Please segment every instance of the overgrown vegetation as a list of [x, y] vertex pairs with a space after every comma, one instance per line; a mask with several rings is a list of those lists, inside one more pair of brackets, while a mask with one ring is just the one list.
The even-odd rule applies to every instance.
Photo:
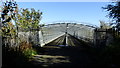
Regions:
[[118, 0], [116, 2], [112, 2], [112, 4], [109, 4], [105, 7], [101, 7], [104, 9], [108, 12], [109, 12], [108, 17], [112, 19], [112, 21], [111, 25], [115, 24], [114, 28], [117, 28], [118, 31], [120, 28], [120, 1]]
[[112, 23], [110, 24], [111, 26], [110, 25], [111, 28], [110, 33], [112, 37], [113, 35], [113, 39], [112, 43], [111, 43], [107, 45], [105, 45], [107, 46], [101, 49], [97, 48], [98, 49], [94, 48], [96, 49], [92, 49], [92, 53], [96, 54], [97, 59], [98, 61], [98, 65], [100, 65], [106, 67], [119, 68], [120, 66], [120, 61], [119, 63], [120, 59], [119, 56], [120, 58], [120, 31], [119, 33], [120, 29], [120, 24], [119, 26], [120, 22], [120, 2], [118, 1], [116, 2], [113, 3], [115, 4], [109, 4], [105, 7], [102, 8], [106, 10], [110, 13], [108, 14], [109, 18], [112, 18]]
[[[2, 23], [0, 27], [0, 36], [2, 36], [2, 49], [3, 65], [2, 67], [4, 68], [9, 67], [13, 67], [15, 68], [16, 66], [22, 68], [21, 66], [23, 66], [27, 65], [28, 61], [31, 60], [32, 56], [37, 54], [37, 51], [32, 47], [34, 46], [31, 42], [21, 41], [20, 40], [18, 36], [18, 32], [21, 31], [25, 32], [32, 31], [30, 32], [38, 31], [40, 26], [39, 24], [41, 19], [42, 12], [38, 11], [40, 10], [36, 11], [36, 10], [32, 8], [31, 10], [25, 9], [23, 9], [20, 11], [16, 2], [12, 0], [11, 2], [11, 0], [9, 1], [3, 2], [2, 10], [1, 13], [0, 18], [0, 22]], [[20, 41], [19, 43], [17, 42]]]
[[30, 61], [32, 58], [32, 56], [37, 54], [36, 50], [31, 47], [33, 46], [29, 43], [23, 42], [22, 41], [20, 45], [18, 49], [18, 47], [11, 48], [7, 47], [3, 47], [3, 53], [2, 51], [3, 55], [2, 54], [3, 58], [3, 68], [6, 67], [15, 67], [13, 68], [18, 67], [20, 67], [18, 66], [23, 67], [28, 65], [26, 64], [31, 64], [27, 61]]
[[36, 50], [32, 48], [32, 44], [25, 42], [21, 42], [20, 45], [19, 49], [22, 54], [23, 52], [24, 56], [26, 56], [28, 58], [32, 58], [32, 56], [37, 54]]

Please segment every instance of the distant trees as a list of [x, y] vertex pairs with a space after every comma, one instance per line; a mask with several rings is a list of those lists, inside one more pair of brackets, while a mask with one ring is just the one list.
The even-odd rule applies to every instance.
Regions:
[[119, 31], [120, 29], [120, 1], [117, 1], [112, 4], [109, 4], [105, 7], [102, 8], [109, 12], [108, 16], [110, 17], [108, 18], [112, 18], [113, 23], [111, 24], [117, 24], [115, 26]]

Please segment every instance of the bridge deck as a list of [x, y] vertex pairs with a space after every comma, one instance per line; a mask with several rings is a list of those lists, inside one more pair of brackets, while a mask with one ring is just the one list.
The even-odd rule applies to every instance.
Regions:
[[62, 36], [48, 44], [43, 47], [39, 50], [40, 52], [40, 54], [38, 55], [36, 55], [32, 58], [35, 60], [31, 61], [36, 68], [39, 68], [41, 65], [41, 67], [50, 68], [48, 67], [53, 68], [76, 68], [74, 67], [82, 68], [86, 68], [94, 66], [94, 59], [93, 61], [94, 56], [89, 54], [87, 50], [87, 48], [85, 48], [82, 46], [83, 44], [79, 42], [79, 40], [74, 37], [70, 35], [68, 35], [68, 45], [70, 46], [58, 46], [60, 45], [64, 45], [65, 43], [65, 35]]

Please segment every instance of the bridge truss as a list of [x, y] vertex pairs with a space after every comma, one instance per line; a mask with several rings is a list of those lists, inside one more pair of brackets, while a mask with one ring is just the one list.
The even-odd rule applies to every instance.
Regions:
[[41, 28], [42, 36], [43, 40], [42, 40], [44, 44], [46, 44], [50, 42], [63, 35], [66, 34], [66, 33], [71, 35], [75, 37], [84, 41], [88, 41], [93, 42], [94, 34], [94, 29], [97, 27], [94, 26], [82, 24], [73, 23], [69, 22], [62, 22], [58, 23], [52, 24], [45, 25], [45, 26]]

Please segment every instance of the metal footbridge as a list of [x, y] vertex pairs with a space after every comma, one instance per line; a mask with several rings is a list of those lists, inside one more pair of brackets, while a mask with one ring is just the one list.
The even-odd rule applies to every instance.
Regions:
[[[36, 45], [36, 43], [40, 45], [41, 47], [54, 41], [58, 39], [60, 40], [58, 41], [56, 42], [60, 42], [60, 41], [64, 43], [62, 44], [58, 44], [61, 45], [71, 46], [67, 43], [69, 43], [68, 40], [70, 40], [70, 36], [74, 37], [74, 38], [82, 40], [86, 42], [93, 42], [94, 40], [94, 29], [97, 27], [92, 25], [88, 24], [90, 25], [80, 23], [80, 24], [73, 22], [59, 22], [52, 24], [48, 24], [40, 28], [40, 30], [33, 35], [33, 33], [31, 36], [29, 32], [25, 33], [27, 32], [19, 32], [19, 37], [22, 37], [22, 35], [25, 35], [26, 39], [28, 39], [28, 41], [33, 41]], [[32, 39], [29, 38], [31, 37]]]

